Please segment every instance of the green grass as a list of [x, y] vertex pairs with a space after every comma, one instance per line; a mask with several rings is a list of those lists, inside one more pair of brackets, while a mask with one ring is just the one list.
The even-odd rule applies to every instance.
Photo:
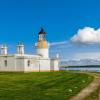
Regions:
[[82, 89], [85, 87], [92, 81], [93, 77], [86, 75], [88, 74], [76, 73], [77, 74], [70, 72], [36, 72], [38, 73], [35, 72], [31, 73], [0, 73], [0, 100], [69, 100], [69, 98], [76, 94]]

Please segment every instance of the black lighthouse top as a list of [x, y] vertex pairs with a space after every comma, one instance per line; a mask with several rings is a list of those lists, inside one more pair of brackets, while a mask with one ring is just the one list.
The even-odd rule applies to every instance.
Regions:
[[46, 34], [46, 33], [42, 27], [39, 33], [40, 34]]
[[45, 41], [46, 39], [46, 33], [42, 27], [40, 31], [38, 34], [38, 41]]

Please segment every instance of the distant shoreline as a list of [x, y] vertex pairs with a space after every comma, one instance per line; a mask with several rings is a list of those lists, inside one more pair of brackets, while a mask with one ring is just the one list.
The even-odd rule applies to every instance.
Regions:
[[73, 66], [68, 66], [64, 65], [66, 66], [61, 66], [61, 68], [84, 68], [82, 67], [86, 68], [84, 67], [88, 68], [87, 67], [92, 68], [96, 67], [94, 68], [100, 68], [100, 65], [86, 65], [78, 66], [80, 65], [75, 66], [77, 65]]

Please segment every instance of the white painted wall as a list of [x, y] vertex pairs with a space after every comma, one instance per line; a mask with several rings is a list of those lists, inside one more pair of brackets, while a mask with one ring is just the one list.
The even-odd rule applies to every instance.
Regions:
[[40, 60], [39, 61], [40, 71], [50, 71], [50, 59], [42, 59]]
[[16, 60], [15, 58], [16, 62], [15, 65], [16, 63], [15, 67], [16, 71], [24, 71], [25, 70], [24, 65], [25, 67], [24, 60], [23, 58], [16, 58]]
[[[35, 68], [36, 64], [36, 61], [34, 59], [30, 58], [26, 58], [24, 61], [25, 65], [25, 70], [23, 71], [33, 71], [36, 67]], [[30, 64], [28, 66], [28, 61], [30, 61]]]
[[[22, 59], [18, 58], [17, 59], [14, 55], [12, 56], [0, 56], [0, 71], [24, 71], [24, 59], [20, 58]], [[7, 66], [5, 66], [5, 59], [7, 62]]]
[[[0, 58], [0, 71], [15, 71], [15, 61], [14, 57], [10, 56], [9, 57], [3, 56], [1, 57]], [[7, 62], [7, 66], [5, 66], [5, 59]]]
[[50, 60], [48, 59], [37, 59], [37, 60], [33, 58], [34, 59], [30, 59], [31, 62], [30, 66], [28, 66], [28, 61], [29, 59], [25, 59], [25, 71], [38, 71], [36, 72], [43, 71], [50, 71]]
[[59, 60], [57, 59], [51, 59], [50, 66], [51, 66], [51, 70], [59, 70]]
[[37, 50], [37, 54], [42, 56], [43, 57], [48, 58], [49, 56], [49, 52], [48, 48], [38, 48]]
[[[51, 59], [42, 58], [38, 57], [38, 58], [31, 55], [0, 55], [0, 71], [23, 71], [28, 72], [35, 71], [39, 72], [40, 71], [46, 71], [55, 70], [59, 70], [59, 61], [57, 59], [53, 59], [49, 60]], [[7, 60], [7, 66], [5, 66], [5, 60]], [[28, 60], [30, 60], [30, 64], [28, 67]]]

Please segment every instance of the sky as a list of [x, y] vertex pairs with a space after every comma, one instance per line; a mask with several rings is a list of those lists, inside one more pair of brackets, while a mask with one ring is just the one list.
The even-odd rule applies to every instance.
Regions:
[[[100, 37], [99, 35], [100, 31], [99, 32], [100, 24], [100, 0], [0, 0], [0, 44], [4, 44], [5, 43], [7, 44], [9, 48], [9, 52], [16, 52], [16, 43], [20, 41], [24, 43], [26, 47], [26, 51], [27, 53], [32, 52], [34, 52], [33, 48], [35, 43], [37, 40], [37, 36], [40, 29], [42, 27], [44, 28], [47, 34], [47, 38], [48, 40], [51, 44], [50, 53], [53, 54], [60, 53], [62, 59], [63, 58], [72, 58], [72, 56], [77, 54], [78, 53], [88, 52], [99, 53], [100, 49], [99, 43], [100, 43], [98, 36]], [[83, 34], [86, 33], [85, 35]]]

